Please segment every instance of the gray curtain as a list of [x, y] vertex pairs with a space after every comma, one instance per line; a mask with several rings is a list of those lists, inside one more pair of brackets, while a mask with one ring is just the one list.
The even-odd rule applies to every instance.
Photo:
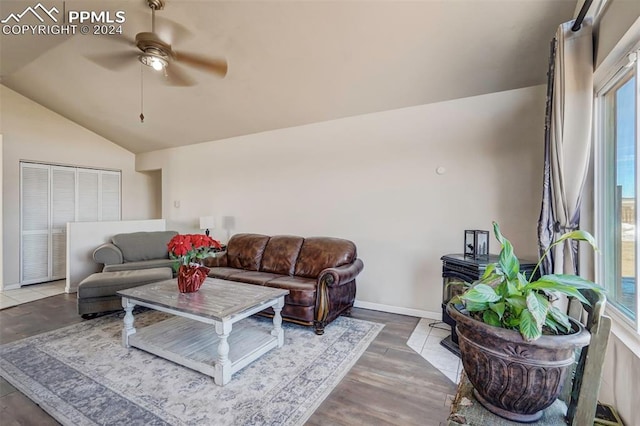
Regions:
[[[579, 228], [582, 194], [587, 174], [591, 147], [592, 110], [593, 96], [593, 49], [591, 20], [585, 20], [579, 30], [575, 32], [571, 31], [572, 21], [559, 25], [552, 47], [552, 58], [550, 62], [545, 143], [543, 198], [538, 226], [539, 248], [541, 255], [557, 237], [567, 231]], [[578, 256], [576, 243], [568, 242], [555, 247], [549, 260], [542, 266], [541, 273], [578, 273]]]

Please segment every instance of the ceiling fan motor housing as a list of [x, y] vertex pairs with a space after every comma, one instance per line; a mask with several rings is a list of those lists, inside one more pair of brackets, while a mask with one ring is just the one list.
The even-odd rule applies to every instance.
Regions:
[[136, 34], [136, 45], [143, 53], [138, 58], [145, 65], [156, 68], [152, 64], [160, 62], [164, 68], [174, 56], [170, 46], [159, 39], [157, 37], [154, 33], [146, 32]]

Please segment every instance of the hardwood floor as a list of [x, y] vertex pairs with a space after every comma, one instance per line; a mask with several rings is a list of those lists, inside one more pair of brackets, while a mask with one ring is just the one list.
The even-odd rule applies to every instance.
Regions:
[[[405, 344], [418, 322], [419, 318], [354, 308], [352, 317], [386, 324], [383, 329], [355, 365], [309, 419], [306, 425], [404, 425], [439, 426], [444, 425], [449, 414], [450, 403], [456, 390], [455, 385], [422, 357]], [[6, 309], [0, 311], [0, 343], [6, 343], [83, 321], [76, 313], [76, 294], [61, 294]], [[3, 426], [34, 425], [58, 425], [55, 420], [7, 382], [0, 377], [0, 421]]]

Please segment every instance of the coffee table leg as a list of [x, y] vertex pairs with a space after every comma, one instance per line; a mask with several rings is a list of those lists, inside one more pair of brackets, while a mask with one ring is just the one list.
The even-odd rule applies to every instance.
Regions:
[[229, 347], [228, 338], [232, 328], [232, 324], [225, 322], [215, 322], [215, 329], [219, 339], [217, 360], [215, 365], [214, 380], [215, 383], [222, 386], [228, 383], [231, 379], [231, 362], [228, 356], [229, 352]]
[[278, 347], [282, 347], [284, 344], [284, 332], [282, 328], [282, 319], [281, 312], [284, 305], [284, 296], [279, 298], [277, 303], [273, 307], [274, 312], [273, 321], [273, 325], [274, 327], [270, 334], [277, 338], [278, 343]]
[[130, 299], [123, 297], [122, 300], [122, 305], [125, 311], [124, 322], [124, 326], [122, 334], [122, 340], [123, 346], [127, 348], [130, 346], [128, 340], [130, 336], [136, 333], [136, 330], [133, 325], [134, 323], [134, 319], [132, 311], [135, 305]]

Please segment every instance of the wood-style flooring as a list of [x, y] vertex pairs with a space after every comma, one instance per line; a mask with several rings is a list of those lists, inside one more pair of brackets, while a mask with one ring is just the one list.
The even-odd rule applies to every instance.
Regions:
[[[383, 329], [355, 365], [309, 419], [306, 425], [403, 425], [438, 426], [445, 425], [450, 409], [450, 403], [456, 391], [455, 385], [422, 357], [405, 344], [418, 322], [419, 318], [354, 308], [352, 313], [353, 317], [386, 324]], [[62, 294], [9, 308], [0, 311], [0, 343], [5, 343], [83, 321], [76, 313], [76, 294]], [[59, 424], [55, 420], [7, 382], [0, 377], [0, 425], [5, 426], [32, 425], [45, 426]]]

